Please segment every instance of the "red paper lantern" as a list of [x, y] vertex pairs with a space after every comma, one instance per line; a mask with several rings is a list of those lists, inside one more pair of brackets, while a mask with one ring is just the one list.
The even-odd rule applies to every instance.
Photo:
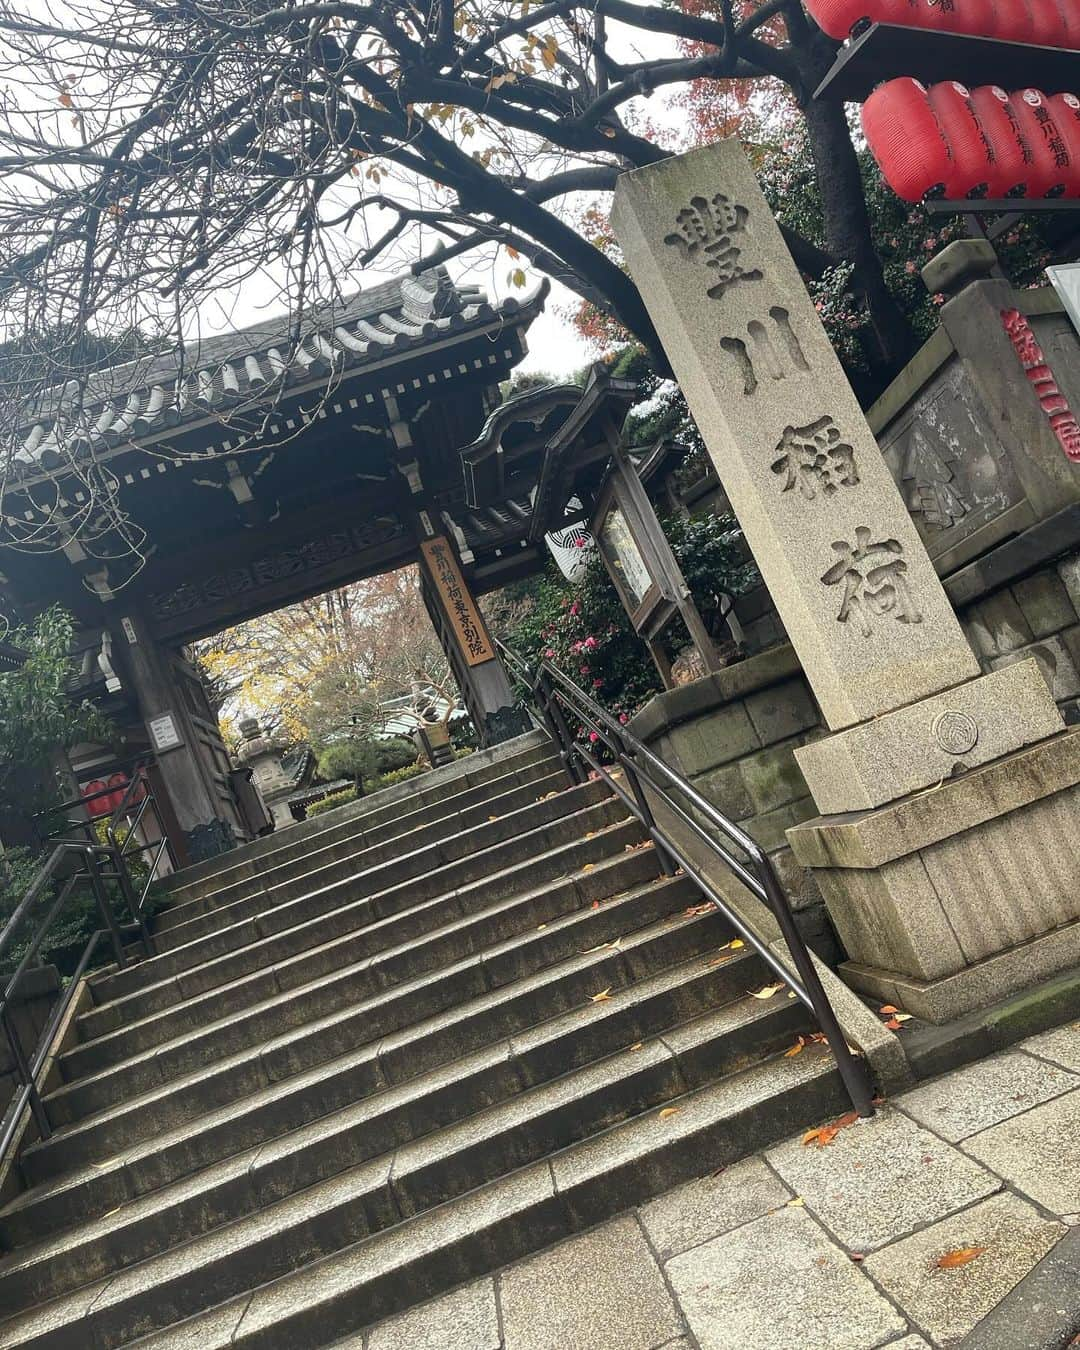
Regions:
[[998, 23], [997, 11], [1003, 0], [943, 0], [940, 4], [932, 6], [934, 17], [926, 20], [920, 18], [919, 25], [928, 28], [934, 27], [953, 32], [976, 36], [996, 36]]
[[1029, 88], [1010, 94], [1009, 102], [1022, 132], [1031, 149], [1032, 161], [1027, 172], [1028, 196], [1034, 199], [1061, 195], [1065, 188], [1071, 166], [1068, 151], [1046, 96], [1037, 90]]
[[88, 783], [83, 790], [83, 797], [86, 802], [86, 809], [91, 817], [96, 818], [111, 813], [108, 796], [97, 797], [93, 800], [88, 800], [96, 794], [105, 790], [107, 786], [104, 780], [97, 779]]
[[954, 170], [952, 152], [931, 106], [926, 88], [912, 77], [900, 77], [878, 87], [863, 104], [861, 112], [862, 128], [871, 151], [890, 187], [904, 200], [916, 203], [928, 195], [941, 195]]
[[1032, 34], [1030, 40], [1033, 44], [1060, 48], [1067, 48], [1071, 45], [1072, 25], [1065, 6], [1057, 0], [1029, 0], [1033, 18]]
[[1060, 12], [1065, 36], [1064, 46], [1068, 49], [1080, 51], [1080, 0], [1055, 0]]
[[994, 0], [994, 24], [987, 34], [1002, 40], [1024, 43], [1031, 43], [1034, 39], [1035, 23], [1032, 6], [1040, 0]]
[[954, 80], [933, 85], [928, 92], [929, 104], [951, 149], [951, 162], [944, 180], [945, 197], [949, 199], [986, 195], [994, 165], [992, 152], [966, 87]]
[[1034, 160], [1033, 152], [1017, 121], [1007, 93], [998, 86], [979, 86], [971, 91], [971, 101], [994, 158], [988, 182], [988, 197], [995, 198], [1026, 195], [1027, 181]]
[[1065, 196], [1072, 198], [1080, 197], [1080, 96], [1070, 93], [1051, 96], [1048, 101], [1057, 126], [1065, 143], [1070, 159], [1070, 164], [1066, 179]]
[[114, 789], [104, 801], [108, 803], [109, 814], [114, 813], [122, 804], [128, 785], [127, 775], [121, 772], [116, 772], [107, 779], [107, 787]]
[[[835, 39], [844, 40], [856, 29], [870, 23], [883, 23], [924, 28], [945, 28], [941, 6], [928, 0], [806, 0], [806, 7], [821, 29]], [[951, 0], [955, 4], [966, 0]]]

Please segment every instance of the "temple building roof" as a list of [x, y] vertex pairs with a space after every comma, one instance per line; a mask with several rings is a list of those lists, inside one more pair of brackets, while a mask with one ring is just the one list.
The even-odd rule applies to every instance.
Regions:
[[[14, 459], [33, 471], [57, 466], [67, 454], [158, 441], [213, 418], [220, 421], [265, 409], [291, 395], [333, 384], [463, 338], [501, 321], [521, 321], [541, 309], [549, 288], [546, 281], [530, 296], [491, 303], [478, 287], [454, 285], [443, 268], [415, 276], [400, 276], [294, 318], [285, 315], [186, 346], [182, 351], [151, 355], [91, 374], [82, 390], [49, 391], [21, 432]], [[448, 364], [443, 375], [448, 380], [466, 371]], [[428, 384], [437, 383], [439, 372], [429, 373]]]

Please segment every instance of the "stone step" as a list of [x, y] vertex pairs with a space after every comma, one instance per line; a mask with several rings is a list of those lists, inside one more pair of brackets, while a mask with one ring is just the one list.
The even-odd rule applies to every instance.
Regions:
[[[57, 1127], [110, 1108], [114, 1103], [154, 1090], [189, 1073], [375, 997], [382, 992], [522, 934], [586, 903], [573, 877], [521, 893], [475, 912], [461, 915], [440, 901], [430, 902], [270, 968], [275, 988], [268, 993], [262, 974], [233, 986], [226, 1001], [216, 989], [175, 1009], [194, 1025], [178, 1032], [165, 1013], [141, 1027], [143, 1047], [57, 1089], [46, 1098], [51, 1118]], [[598, 900], [656, 874], [656, 858], [623, 851], [591, 868], [589, 895]], [[156, 1044], [151, 1037], [166, 1036]]]
[[552, 744], [543, 733], [534, 732], [498, 747], [482, 751], [439, 769], [384, 789], [372, 795], [265, 836], [222, 855], [194, 864], [163, 880], [158, 892], [179, 902], [198, 893], [200, 887], [215, 889], [226, 882], [231, 875], [250, 873], [272, 855], [280, 860], [365, 830], [474, 788], [482, 789], [493, 780], [520, 773], [526, 776], [537, 762], [552, 760]]
[[423, 832], [432, 832], [432, 837], [444, 837], [445, 829], [435, 836], [440, 824], [458, 819], [460, 830], [487, 820], [487, 803], [516, 793], [523, 807], [540, 796], [567, 786], [567, 777], [557, 756], [547, 756], [526, 768], [461, 791], [429, 806], [420, 806], [404, 801], [384, 823], [363, 830], [339, 831], [323, 842], [317, 836], [311, 845], [289, 846], [261, 855], [239, 869], [238, 875], [215, 877], [213, 884], [197, 883], [190, 895], [181, 890], [169, 897], [169, 907], [157, 915], [158, 928], [163, 931], [197, 915], [220, 908], [220, 904], [258, 890], [269, 876], [283, 881], [335, 859], [400, 841], [403, 849], [408, 838], [423, 838]]
[[[78, 1345], [107, 1350], [143, 1333], [145, 1345], [206, 1350], [232, 1345], [270, 1350], [316, 1347], [580, 1229], [695, 1173], [727, 1163], [786, 1134], [799, 1124], [837, 1108], [840, 1088], [830, 1059], [812, 1052], [794, 1059], [773, 1058], [709, 1086], [699, 1087], [697, 1057], [746, 1006], [737, 1003], [682, 1027], [678, 1034], [611, 1057], [278, 1201], [260, 1212], [84, 1287], [0, 1325], [0, 1349], [57, 1350]], [[754, 1018], [770, 1018], [757, 1004]], [[661, 1116], [661, 1102], [677, 1109]]]
[[[152, 1011], [222, 984], [368, 923], [441, 896], [451, 897], [483, 887], [490, 895], [514, 886], [523, 872], [534, 866], [548, 868], [535, 876], [554, 876], [559, 864], [570, 870], [596, 857], [592, 836], [627, 814], [617, 798], [601, 794], [594, 782], [561, 793], [560, 812], [553, 820], [525, 816], [522, 821], [535, 827], [423, 873], [388, 882], [385, 870], [343, 881], [289, 900], [166, 953], [94, 979], [89, 986], [96, 1006], [78, 1020], [80, 1038], [91, 1038], [122, 1026]], [[555, 806], [555, 799], [536, 808]], [[584, 853], [578, 862], [575, 848]], [[568, 852], [553, 856], [561, 848]]]
[[104, 1214], [123, 1202], [164, 1186], [383, 1089], [397, 1085], [584, 1005], [598, 989], [620, 990], [697, 958], [705, 969], [723, 971], [719, 988], [756, 982], [760, 958], [745, 951], [717, 950], [731, 938], [727, 922], [715, 908], [701, 914], [693, 884], [685, 877], [651, 881], [594, 908], [590, 905], [512, 941], [394, 990], [355, 1012], [356, 1036], [346, 1052], [286, 1078], [265, 1078], [255, 1091], [126, 1149], [48, 1178], [19, 1195], [0, 1214], [0, 1247], [24, 1246], [77, 1219]]
[[[230, 1197], [203, 1197], [211, 1222], [236, 1204], [244, 1215], [176, 1246], [167, 1211], [159, 1217], [144, 1203], [144, 1230], [99, 1232], [97, 1238], [53, 1253], [5, 1265], [0, 1294], [6, 1307], [46, 1299], [54, 1279], [79, 1282], [71, 1301], [80, 1333], [92, 1335], [94, 1346], [122, 1345], [134, 1335], [168, 1325], [358, 1241], [432, 1209], [559, 1150], [686, 1094], [717, 1072], [788, 1045], [804, 1019], [801, 1007], [772, 1007], [744, 998], [548, 1082], [529, 1087], [519, 1076], [510, 1046], [484, 1052], [462, 1065], [461, 1092], [474, 1094], [475, 1112], [412, 1139], [407, 1116], [422, 1109], [407, 1090], [353, 1109], [342, 1119], [326, 1122], [237, 1159], [217, 1179]], [[101, 1276], [112, 1279], [85, 1318], [79, 1291]], [[110, 1237], [132, 1263], [126, 1266], [110, 1254]], [[54, 1305], [52, 1338], [68, 1318]], [[454, 1070], [440, 1086], [453, 1091]], [[486, 1106], [484, 1082], [496, 1101]], [[188, 1194], [192, 1210], [199, 1212], [198, 1199]]]
[[716, 1035], [701, 1042], [695, 1075], [703, 1071], [705, 1054], [714, 1073], [787, 1045], [806, 1023], [803, 1009], [785, 1000], [770, 1008], [745, 998], [745, 989], [760, 982], [762, 966], [755, 958], [734, 958], [720, 967], [696, 959], [641, 979], [595, 1005], [584, 994], [578, 1007], [399, 1084], [384, 1087], [310, 1124], [111, 1210], [96, 1222], [81, 1222], [61, 1236], [27, 1247], [0, 1263], [0, 1307], [24, 1307], [71, 1291], [91, 1280], [174, 1247], [177, 1232], [192, 1238], [408, 1143], [455, 1124], [500, 1102], [508, 1105], [523, 1093], [634, 1045], [647, 1063], [654, 1054], [647, 1041], [674, 1032], [685, 1022], [711, 1014]]
[[[220, 1048], [245, 1020], [226, 1018], [201, 1036], [186, 1037], [160, 1062], [152, 1054], [137, 1065], [159, 1071], [166, 1062], [173, 1076], [140, 1093], [123, 1091], [124, 1067], [62, 1088], [45, 1099], [54, 1118], [71, 1113], [71, 1103], [102, 1102], [95, 1113], [60, 1128], [49, 1139], [30, 1146], [21, 1158], [24, 1172], [33, 1182], [118, 1150], [260, 1088], [266, 1081], [288, 1077], [342, 1054], [364, 1040], [404, 1025], [402, 1018], [416, 1018], [406, 991], [419, 975], [436, 975], [434, 994], [444, 1007], [483, 990], [486, 982], [517, 978], [524, 964], [551, 949], [540, 942], [530, 951], [529, 942], [547, 933], [538, 928], [655, 877], [657, 868], [654, 849], [619, 852], [569, 880], [517, 893], [466, 918], [457, 918], [421, 938], [404, 934], [400, 945], [379, 947], [377, 956], [338, 977], [299, 986], [279, 1004], [279, 1020], [254, 1014], [267, 1033], [265, 1044], [247, 1037], [248, 1048], [231, 1054]], [[626, 837], [626, 826], [615, 826], [588, 842], [595, 849]], [[460, 968], [464, 957], [486, 956], [482, 964]], [[334, 1010], [325, 1010], [328, 992]]]
[[[367, 878], [384, 886], [490, 846], [543, 821], [554, 820], [572, 809], [572, 802], [581, 798], [562, 792], [568, 786], [561, 772], [511, 789], [481, 802], [478, 806], [444, 816], [400, 835], [350, 851], [342, 844], [246, 879], [157, 916], [154, 933], [156, 950], [161, 954], [291, 899], [323, 889], [334, 882]], [[594, 800], [606, 795], [593, 784]]]

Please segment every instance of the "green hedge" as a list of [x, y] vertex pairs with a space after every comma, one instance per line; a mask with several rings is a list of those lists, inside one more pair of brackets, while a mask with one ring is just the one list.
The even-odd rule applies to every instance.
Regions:
[[306, 818], [310, 818], [353, 802], [357, 799], [357, 791], [355, 787], [350, 787], [331, 794], [306, 806]]

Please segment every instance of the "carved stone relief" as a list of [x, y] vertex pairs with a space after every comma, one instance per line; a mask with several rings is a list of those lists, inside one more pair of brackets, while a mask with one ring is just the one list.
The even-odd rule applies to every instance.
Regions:
[[746, 268], [742, 259], [742, 249], [736, 238], [745, 234], [748, 209], [733, 201], [721, 191], [710, 197], [696, 195], [676, 216], [676, 231], [665, 236], [665, 244], [678, 246], [687, 259], [703, 260], [712, 275], [707, 293], [710, 298], [720, 299], [729, 287], [739, 282], [761, 281], [764, 274], [759, 268]]
[[876, 617], [891, 615], [897, 621], [910, 624], [922, 622], [922, 616], [911, 594], [906, 577], [907, 565], [903, 557], [903, 547], [896, 539], [872, 540], [873, 530], [867, 526], [858, 526], [855, 532], [855, 542], [837, 541], [831, 545], [838, 558], [820, 578], [825, 586], [843, 586], [837, 620], [841, 623], [854, 622], [862, 637], [871, 637]]
[[771, 465], [772, 472], [783, 478], [782, 492], [797, 490], [806, 500], [813, 500], [821, 493], [831, 495], [843, 486], [852, 486], [859, 482], [852, 445], [843, 440], [839, 429], [831, 417], [826, 415], [809, 424], [799, 427], [787, 426], [776, 448], [776, 458]]
[[759, 377], [781, 380], [794, 371], [807, 372], [810, 368], [798, 338], [792, 327], [788, 310], [780, 306], [772, 306], [768, 313], [771, 324], [767, 325], [759, 319], [751, 319], [745, 328], [749, 342], [740, 338], [724, 337], [719, 345], [736, 360], [743, 379], [743, 393], [748, 396], [753, 394], [758, 387]]

